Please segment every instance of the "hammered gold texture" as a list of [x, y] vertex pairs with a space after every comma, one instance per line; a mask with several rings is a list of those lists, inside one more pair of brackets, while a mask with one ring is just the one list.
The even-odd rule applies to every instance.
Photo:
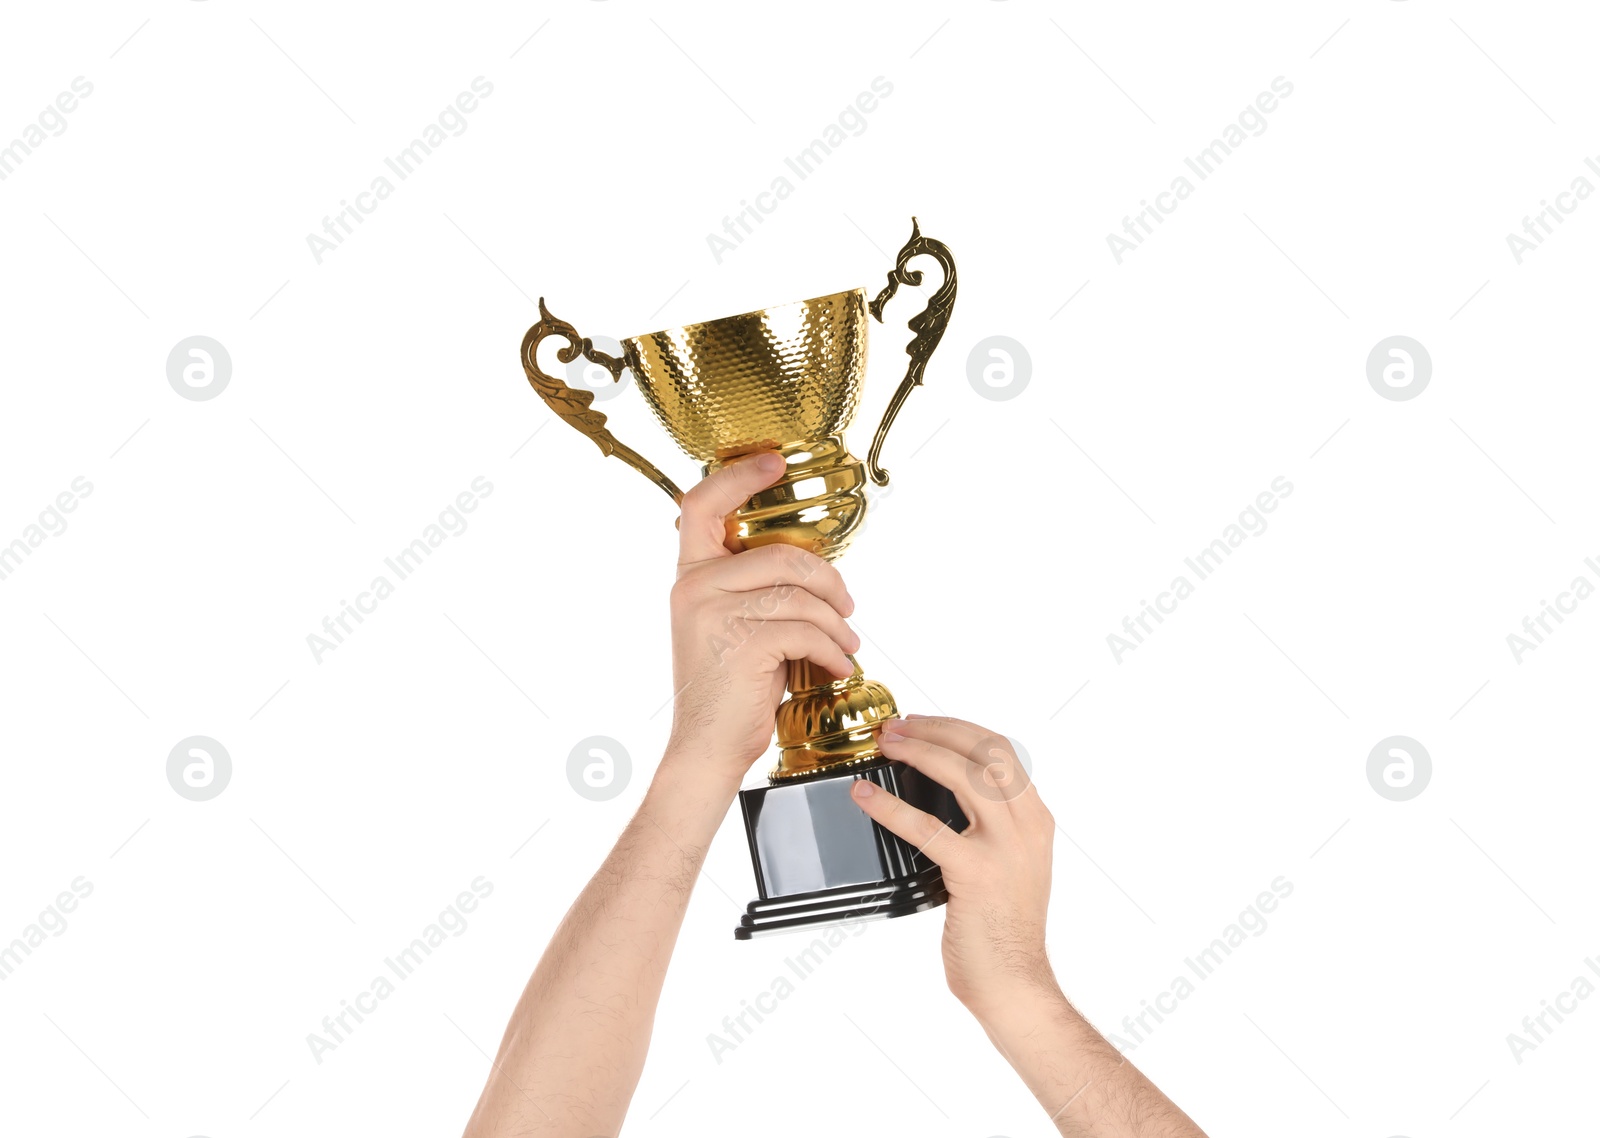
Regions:
[[625, 358], [656, 418], [687, 454], [704, 463], [764, 449], [778, 449], [841, 433], [856, 413], [865, 376], [867, 315], [864, 290], [858, 289], [640, 336], [623, 341]]

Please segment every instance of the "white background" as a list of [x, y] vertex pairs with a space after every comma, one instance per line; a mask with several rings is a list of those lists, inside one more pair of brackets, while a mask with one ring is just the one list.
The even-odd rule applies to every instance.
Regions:
[[[1598, 202], [1589, 199], [1519, 265], [1505, 239], [1600, 156], [1594, 24], [1583, 5], [1392, 2], [1081, 8], [1032, 4], [258, 6], [172, 2], [7, 10], [0, 140], [16, 137], [80, 75], [94, 90], [0, 185], [6, 339], [0, 545], [18, 537], [79, 476], [94, 490], [0, 585], [6, 728], [0, 820], [0, 943], [17, 936], [79, 875], [94, 891], [0, 986], [0, 1126], [6, 1133], [249, 1136], [457, 1133], [514, 1001], [553, 927], [636, 806], [668, 731], [672, 505], [553, 417], [525, 384], [515, 353], [540, 295], [586, 335], [615, 337], [856, 286], [877, 290], [915, 215], [957, 254], [961, 288], [950, 331], [884, 452], [896, 481], [842, 567], [859, 604], [863, 664], [912, 711], [959, 713], [1018, 739], [1058, 820], [1051, 951], [1066, 991], [1103, 1030], [1118, 1031], [1279, 875], [1293, 895], [1130, 1056], [1214, 1135], [1573, 1134], [1596, 1066], [1600, 1000], [1588, 1000], [1519, 1064], [1505, 1039], [1598, 956], [1593, 695], [1600, 601], [1587, 601], [1519, 664], [1505, 639], [1600, 555], [1592, 505]], [[1047, 1119], [942, 985], [938, 913], [877, 925], [847, 943], [720, 1064], [706, 1037], [774, 981], [803, 939], [735, 943], [729, 932], [754, 889], [739, 820], [729, 815], [690, 907], [629, 1124], [632, 1133], [1043, 1135]], [[494, 891], [453, 937], [320, 1064], [305, 1041], [480, 874]], [[319, 664], [306, 641], [480, 475], [494, 487], [458, 533]], [[1294, 93], [1120, 265], [1106, 240], [1281, 75]], [[306, 241], [480, 75], [493, 94], [321, 264]], [[1106, 641], [1280, 475], [1294, 493], [1120, 664]], [[706, 240], [882, 75], [894, 90], [743, 244], [717, 261]], [[222, 742], [234, 768], [220, 796], [189, 802], [167, 784], [167, 753], [192, 734]], [[1367, 381], [1368, 352], [1392, 334], [1425, 344], [1433, 378], [1414, 400], [1383, 399]], [[634, 775], [613, 800], [586, 801], [567, 782], [568, 751], [595, 734], [625, 746]], [[1372, 746], [1398, 733], [1427, 748], [1433, 777], [1411, 801], [1387, 801], [1367, 781]], [[227, 389], [199, 402], [168, 385], [167, 354], [193, 334], [221, 341], [233, 362]], [[1026, 347], [1032, 379], [1015, 399], [985, 399], [968, 380], [968, 353], [996, 334]], [[875, 343], [858, 453], [900, 373], [914, 294], [898, 297]], [[687, 483], [697, 477], [629, 391], [602, 405], [618, 435]]]

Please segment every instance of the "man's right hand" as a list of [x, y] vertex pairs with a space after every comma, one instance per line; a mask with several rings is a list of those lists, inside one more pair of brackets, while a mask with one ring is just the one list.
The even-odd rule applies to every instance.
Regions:
[[788, 545], [772, 545], [742, 552], [727, 540], [725, 518], [757, 492], [777, 482], [785, 468], [782, 457], [771, 453], [746, 458], [709, 475], [684, 496], [680, 521], [680, 555], [671, 600], [675, 713], [668, 755], [725, 775], [735, 787], [772, 740], [775, 712], [785, 693], [788, 660], [807, 659], [841, 679], [854, 671], [847, 654], [859, 649], [860, 640], [844, 621], [855, 606], [837, 570], [821, 557]]

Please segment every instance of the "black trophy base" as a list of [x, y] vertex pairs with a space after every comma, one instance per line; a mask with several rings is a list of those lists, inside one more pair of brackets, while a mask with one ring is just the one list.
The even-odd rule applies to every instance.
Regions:
[[867, 778], [961, 832], [968, 822], [949, 790], [902, 763], [886, 760], [869, 766], [770, 783], [738, 794], [760, 895], [748, 907], [733, 935], [739, 940], [806, 927], [903, 916], [942, 905], [948, 898], [939, 867], [909, 844], [872, 821], [850, 797], [855, 780]]

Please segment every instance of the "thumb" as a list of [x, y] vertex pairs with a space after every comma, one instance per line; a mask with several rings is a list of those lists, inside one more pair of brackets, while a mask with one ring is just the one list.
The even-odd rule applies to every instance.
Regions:
[[681, 503], [679, 564], [689, 564], [729, 555], [733, 551], [727, 544], [725, 518], [745, 504], [752, 495], [774, 484], [782, 476], [786, 463], [780, 455], [768, 452], [743, 458], [712, 473], [685, 494]]

